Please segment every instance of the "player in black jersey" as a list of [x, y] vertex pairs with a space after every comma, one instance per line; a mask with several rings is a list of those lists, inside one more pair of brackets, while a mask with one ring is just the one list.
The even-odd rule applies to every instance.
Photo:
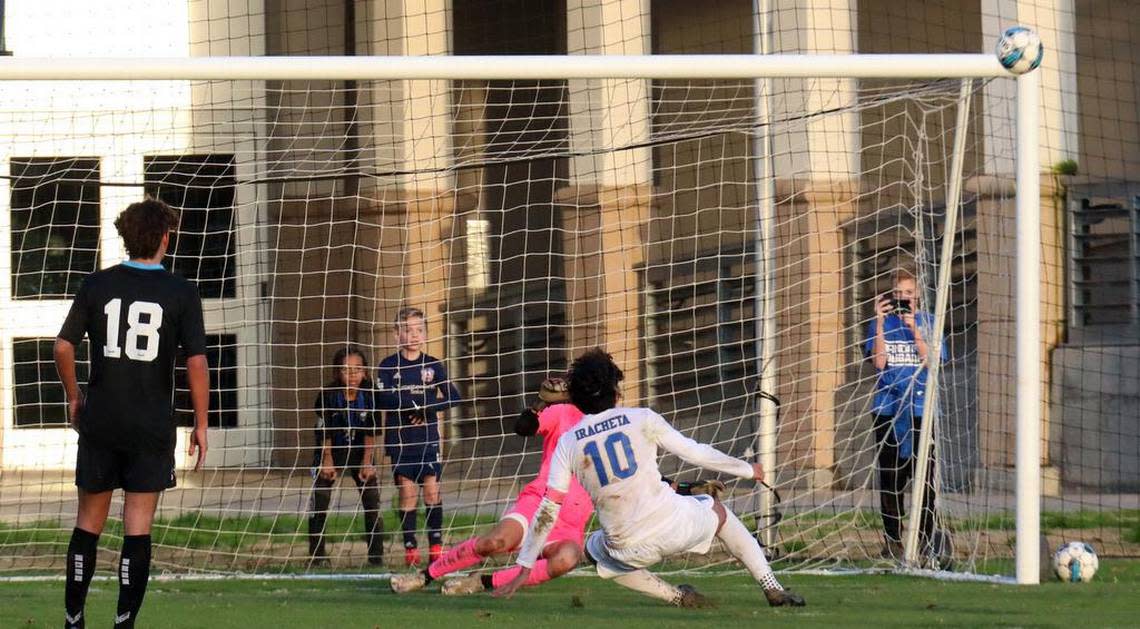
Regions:
[[[129, 205], [114, 222], [131, 260], [88, 275], [82, 283], [55, 343], [55, 362], [69, 402], [71, 426], [79, 433], [76, 479], [79, 512], [67, 553], [65, 597], [67, 627], [84, 627], [84, 603], [95, 565], [97, 542], [109, 512], [113, 489], [124, 490], [124, 536], [118, 573], [120, 584], [115, 627], [133, 627], [147, 587], [151, 554], [150, 530], [160, 492], [175, 486], [174, 455], [176, 433], [173, 408], [175, 355], [180, 347], [184, 351], [194, 416], [188, 456], [197, 456], [195, 470], [201, 468], [207, 449], [207, 417], [209, 388], [202, 306], [195, 284], [167, 272], [161, 265], [178, 215], [162, 201], [150, 199]], [[75, 349], [85, 336], [90, 340], [91, 369], [85, 396], [76, 379]]]

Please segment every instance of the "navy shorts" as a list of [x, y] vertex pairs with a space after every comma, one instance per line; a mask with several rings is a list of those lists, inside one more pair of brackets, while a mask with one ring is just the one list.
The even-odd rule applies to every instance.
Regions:
[[427, 476], [434, 476], [438, 481], [441, 480], [442, 464], [438, 462], [432, 462], [414, 461], [412, 462], [398, 462], [393, 465], [393, 474], [395, 482], [398, 484], [400, 477], [404, 477], [418, 484], [422, 484]]

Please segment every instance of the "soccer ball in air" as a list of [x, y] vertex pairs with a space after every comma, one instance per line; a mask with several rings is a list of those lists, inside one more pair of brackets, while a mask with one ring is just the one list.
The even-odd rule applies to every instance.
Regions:
[[1053, 556], [1053, 567], [1055, 573], [1062, 582], [1088, 582], [1093, 578], [1099, 566], [1099, 560], [1092, 546], [1084, 542], [1069, 542], [1060, 546]]
[[1003, 67], [1015, 74], [1023, 74], [1039, 67], [1043, 57], [1044, 49], [1039, 36], [1032, 29], [1022, 26], [1015, 26], [1005, 30], [998, 42], [995, 51], [998, 59]]

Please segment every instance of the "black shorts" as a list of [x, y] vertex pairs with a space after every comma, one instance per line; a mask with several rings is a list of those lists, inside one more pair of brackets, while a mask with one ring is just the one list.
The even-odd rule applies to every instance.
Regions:
[[110, 448], [86, 438], [81, 435], [79, 439], [75, 483], [77, 487], [91, 493], [97, 493], [120, 488], [129, 492], [159, 492], [176, 486], [174, 450], [155, 451], [151, 450], [130, 450]]

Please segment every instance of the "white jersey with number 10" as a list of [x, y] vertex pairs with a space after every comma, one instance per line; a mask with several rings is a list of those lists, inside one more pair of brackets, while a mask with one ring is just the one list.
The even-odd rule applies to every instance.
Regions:
[[669, 523], [674, 501], [681, 498], [661, 478], [657, 463], [659, 446], [694, 465], [744, 478], [752, 478], [752, 465], [686, 437], [669, 425], [663, 417], [648, 408], [615, 408], [598, 414], [585, 416], [561, 437], [553, 456], [547, 485], [549, 489], [566, 492], [573, 474], [591, 497], [609, 547], [620, 548], [653, 538]]

